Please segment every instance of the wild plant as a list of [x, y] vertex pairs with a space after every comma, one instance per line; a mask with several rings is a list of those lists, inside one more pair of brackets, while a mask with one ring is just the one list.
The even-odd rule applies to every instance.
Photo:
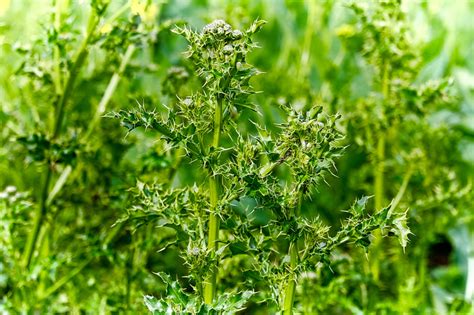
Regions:
[[[397, 275], [399, 283], [398, 292], [400, 297], [399, 312], [409, 312], [425, 301], [425, 296], [414, 293], [425, 290], [427, 280], [426, 261], [430, 244], [435, 241], [436, 235], [446, 233], [453, 219], [462, 215], [459, 211], [469, 199], [470, 184], [463, 183], [459, 178], [458, 170], [452, 167], [452, 161], [457, 159], [458, 165], [463, 164], [458, 149], [460, 134], [437, 117], [443, 117], [441, 113], [456, 109], [457, 100], [451, 87], [452, 80], [445, 78], [425, 82], [420, 76], [422, 59], [406, 20], [406, 16], [400, 1], [389, 0], [376, 3], [360, 3], [354, 2], [349, 5], [356, 17], [355, 25], [345, 25], [340, 34], [347, 47], [352, 50], [356, 47], [368, 70], [370, 93], [357, 100], [355, 106], [346, 106], [347, 116], [346, 124], [349, 138], [367, 154], [370, 162], [362, 173], [367, 175], [359, 181], [369, 183], [367, 190], [374, 192], [374, 205], [376, 209], [386, 206], [392, 198], [392, 207], [410, 208], [413, 231], [415, 240], [410, 252], [417, 257], [408, 277], [405, 263], [402, 274]], [[375, 282], [375, 286], [381, 285], [382, 261], [386, 259], [383, 248], [388, 245], [379, 239], [370, 254], [370, 275]], [[407, 260], [406, 255], [400, 253], [393, 258], [393, 265]], [[408, 289], [413, 280], [417, 283], [416, 288]], [[410, 293], [411, 299], [407, 299], [407, 289]], [[388, 273], [392, 268], [384, 268]], [[386, 274], [383, 278], [393, 277]]]
[[[300, 212], [303, 205], [310, 207], [316, 185], [324, 180], [324, 176], [333, 172], [335, 160], [343, 153], [342, 135], [337, 126], [340, 116], [325, 114], [322, 106], [317, 105], [304, 109], [297, 109], [288, 104], [280, 107], [287, 120], [278, 126], [279, 133], [274, 134], [253, 122], [255, 134], [244, 134], [239, 128], [239, 115], [245, 111], [259, 111], [248, 99], [254, 92], [249, 80], [260, 72], [247, 63], [247, 55], [256, 45], [252, 38], [265, 22], [257, 20], [245, 31], [236, 30], [222, 20], [216, 20], [198, 31], [185, 27], [176, 27], [175, 32], [185, 37], [190, 45], [184, 55], [191, 60], [202, 87], [189, 96], [181, 98], [174, 106], [150, 109], [139, 103], [135, 110], [124, 110], [108, 115], [119, 119], [130, 131], [138, 127], [158, 132], [171, 151], [182, 150], [186, 159], [179, 167], [197, 168], [197, 174], [192, 185], [139, 184], [135, 189], [135, 199], [123, 221], [131, 222], [136, 226], [150, 223], [161, 231], [173, 232], [174, 237], [161, 244], [163, 250], [172, 246], [179, 250], [184, 263], [188, 268], [185, 287], [166, 273], [159, 273], [167, 288], [161, 299], [146, 295], [145, 303], [152, 312], [159, 313], [167, 311], [195, 313], [212, 312], [232, 313], [244, 307], [247, 300], [268, 303], [286, 314], [293, 313], [296, 286], [302, 273], [313, 270], [321, 265], [329, 266], [333, 249], [351, 244], [367, 249], [374, 230], [381, 229], [384, 234], [396, 235], [404, 248], [410, 232], [405, 223], [406, 213], [396, 211], [395, 207], [380, 208], [370, 214], [365, 208], [369, 197], [362, 197], [347, 211], [348, 215], [340, 230], [334, 233], [320, 219], [304, 217]], [[230, 265], [253, 277], [225, 284], [228, 288], [220, 286]], [[265, 214], [268, 218], [256, 223], [255, 215]], [[192, 287], [192, 293], [185, 291], [186, 286]], [[224, 268], [223, 275], [219, 276], [219, 268]]]
[[[17, 203], [2, 204], [2, 224], [6, 225], [5, 233], [9, 235], [1, 245], [2, 255], [0, 262], [6, 281], [0, 287], [2, 298], [0, 309], [7, 312], [59, 311], [68, 303], [73, 303], [74, 294], [65, 295], [69, 298], [64, 303], [64, 293], [70, 282], [100, 257], [110, 257], [107, 247], [121, 231], [105, 229], [93, 237], [88, 233], [101, 225], [99, 216], [89, 221], [88, 227], [82, 223], [90, 214], [87, 209], [103, 206], [97, 197], [97, 187], [105, 187], [103, 182], [93, 176], [95, 168], [106, 167], [109, 162], [101, 148], [101, 142], [112, 148], [120, 143], [106, 140], [112, 135], [113, 130], [97, 133], [99, 120], [106, 110], [137, 47], [152, 40], [151, 33], [164, 25], [154, 26], [155, 11], [151, 16], [147, 10], [152, 7], [136, 1], [127, 2], [118, 7], [108, 1], [92, 1], [85, 11], [85, 25], [72, 23], [81, 20], [76, 14], [82, 7], [66, 1], [56, 0], [51, 10], [50, 19], [44, 26], [45, 32], [32, 43], [15, 42], [16, 53], [23, 59], [12, 80], [24, 89], [18, 107], [25, 114], [12, 124], [17, 124], [10, 136], [12, 152], [23, 158], [30, 173], [31, 196], [28, 210], [17, 211]], [[102, 155], [101, 163], [91, 162], [93, 154]], [[51, 300], [58, 302], [54, 310], [46, 306], [53, 304]], [[100, 55], [108, 58], [107, 63], [102, 63]], [[15, 220], [10, 220], [12, 214], [18, 214]], [[75, 186], [75, 192], [70, 189], [72, 181]], [[83, 180], [84, 176], [89, 178], [86, 185]], [[108, 12], [110, 6], [115, 12]], [[110, 192], [101, 195], [105, 198]], [[63, 300], [59, 302], [60, 292]]]

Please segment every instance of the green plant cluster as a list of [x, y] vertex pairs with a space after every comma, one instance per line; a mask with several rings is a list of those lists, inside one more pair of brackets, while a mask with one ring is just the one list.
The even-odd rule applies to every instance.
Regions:
[[468, 0], [449, 4], [444, 0], [422, 3], [396, 0], [370, 1], [212, 1], [92, 0], [85, 3], [65, 0], [0, 1], [0, 273], [0, 313], [199, 314], [467, 314], [473, 311], [474, 287], [473, 168], [473, 69], [471, 5]]

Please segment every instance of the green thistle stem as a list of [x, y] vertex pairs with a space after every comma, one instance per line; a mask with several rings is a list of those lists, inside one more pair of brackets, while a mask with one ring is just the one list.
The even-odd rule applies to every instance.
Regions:
[[[296, 281], [297, 276], [295, 272], [298, 264], [299, 259], [298, 254], [298, 246], [297, 241], [292, 241], [289, 246], [290, 266], [290, 274], [287, 286], [285, 292], [283, 304], [283, 314], [288, 315], [293, 314], [293, 309], [294, 299], [296, 288]], [[296, 208], [292, 211], [291, 215], [294, 216], [298, 215], [300, 213], [302, 204], [303, 196], [302, 192], [299, 192], [298, 200], [298, 204]]]
[[[209, 219], [208, 249], [211, 253], [211, 255], [214, 259], [217, 250], [217, 246], [219, 230], [219, 219], [215, 213], [217, 206], [220, 187], [220, 180], [218, 176], [211, 173], [209, 179], [210, 201], [211, 211]], [[214, 120], [214, 130], [212, 146], [215, 149], [219, 147], [222, 126], [222, 105], [223, 101], [221, 97], [217, 99]], [[209, 277], [206, 282], [204, 288], [204, 300], [206, 304], [212, 304], [216, 294], [217, 278], [216, 280], [217, 266], [214, 266]]]

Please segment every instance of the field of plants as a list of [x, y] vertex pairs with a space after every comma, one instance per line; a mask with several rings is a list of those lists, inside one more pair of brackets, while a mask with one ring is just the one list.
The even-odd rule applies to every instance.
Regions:
[[0, 314], [474, 314], [474, 1], [470, 0], [232, 0], [0, 0]]

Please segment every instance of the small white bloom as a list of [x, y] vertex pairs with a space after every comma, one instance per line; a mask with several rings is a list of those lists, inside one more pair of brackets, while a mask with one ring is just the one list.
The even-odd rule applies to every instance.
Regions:
[[231, 54], [234, 50], [232, 45], [230, 44], [228, 44], [223, 47], [223, 52], [227, 54]]
[[242, 37], [243, 34], [242, 33], [240, 30], [234, 30], [232, 33], [233, 36], [238, 39]]
[[232, 29], [230, 25], [225, 22], [224, 20], [218, 19], [206, 25], [203, 29], [203, 33], [213, 33], [215, 32], [219, 34], [223, 34], [224, 32], [228, 32]]
[[191, 98], [189, 97], [187, 97], [187, 98], [183, 100], [183, 104], [187, 106], [191, 106], [193, 102]]
[[7, 186], [5, 190], [5, 192], [9, 193], [13, 193], [17, 191], [15, 190], [17, 190], [15, 186]]

